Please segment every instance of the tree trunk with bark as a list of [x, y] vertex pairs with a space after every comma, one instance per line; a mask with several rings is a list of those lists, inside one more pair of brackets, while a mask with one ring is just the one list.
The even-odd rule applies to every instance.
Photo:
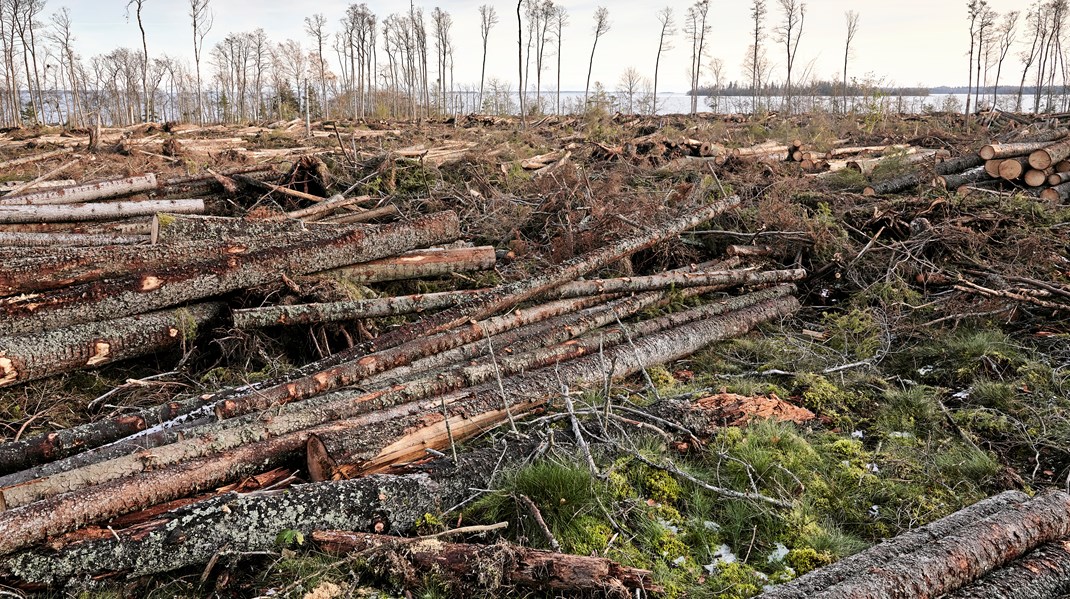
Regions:
[[939, 597], [974, 582], [990, 571], [1002, 567], [1039, 546], [1070, 535], [1070, 494], [1053, 492], [1025, 503], [1011, 506], [982, 520], [971, 523], [944, 537], [935, 539], [911, 553], [876, 563], [859, 563], [859, 575], [811, 596], [817, 599], [855, 599], [859, 597], [912, 597], [920, 599]]
[[362, 284], [443, 276], [456, 272], [469, 272], [491, 270], [495, 267], [497, 259], [494, 247], [490, 246], [468, 248], [430, 249], [411, 251], [402, 256], [394, 256], [374, 261], [361, 263], [333, 271], [329, 274], [350, 282]]
[[155, 174], [144, 175], [65, 188], [35, 192], [12, 197], [6, 196], [0, 199], [0, 206], [19, 205], [32, 206], [78, 204], [108, 199], [155, 190], [159, 186]]
[[98, 247], [121, 245], [148, 245], [151, 237], [138, 235], [76, 234], [68, 233], [36, 233], [0, 232], [0, 246], [7, 247], [36, 248], [69, 247]]
[[1035, 151], [1043, 149], [1050, 145], [1052, 142], [1037, 141], [1039, 142], [1024, 142], [1003, 144], [995, 143], [984, 146], [979, 152], [979, 156], [986, 160], [1002, 159], [1015, 157], [1026, 156]]
[[36, 206], [4, 205], [0, 206], [0, 223], [18, 224], [25, 223], [56, 223], [107, 220], [117, 220], [141, 216], [151, 216], [161, 212], [168, 212], [188, 214], [202, 214], [205, 210], [205, 202], [199, 199], [184, 199], [182, 200], [152, 200], [105, 203]]
[[956, 190], [961, 186], [988, 180], [992, 178], [988, 172], [982, 167], [978, 167], [959, 174], [937, 176], [933, 183], [936, 188], [947, 190]]
[[762, 594], [761, 599], [807, 599], [817, 593], [843, 581], [864, 575], [868, 568], [877, 567], [901, 556], [910, 554], [937, 540], [959, 532], [965, 527], [1014, 506], [1025, 504], [1030, 500], [1029, 495], [1016, 491], [1007, 491], [974, 504], [964, 509], [923, 526], [882, 542], [866, 550], [843, 559], [829, 566], [815, 570], [783, 585], [778, 585]]
[[192, 342], [198, 328], [219, 316], [223, 309], [222, 304], [202, 304], [171, 311], [166, 311], [91, 323], [24, 336], [0, 337], [0, 388], [61, 373], [98, 366], [162, 351]]
[[1070, 138], [1050, 145], [1042, 149], [1037, 150], [1029, 154], [1028, 159], [1028, 164], [1033, 168], [1039, 170], [1043, 170], [1053, 166], [1057, 163], [1070, 157]]
[[975, 583], [947, 596], [946, 599], [1047, 599], [1064, 596], [1070, 593], [1070, 540], [1064, 539], [1041, 546], [1029, 554], [1001, 569], [991, 572]]
[[623, 566], [605, 558], [579, 556], [527, 548], [504, 542], [488, 545], [480, 545], [443, 542], [435, 538], [408, 539], [374, 534], [337, 531], [315, 531], [311, 537], [319, 548], [332, 555], [360, 554], [364, 558], [384, 561], [393, 565], [390, 575], [394, 580], [400, 580], [404, 588], [417, 588], [425, 576], [432, 574], [443, 579], [457, 597], [471, 593], [517, 593], [516, 587], [550, 593], [587, 593], [619, 599], [629, 599], [634, 592], [661, 593], [663, 588], [653, 583], [653, 572]]
[[327, 239], [228, 256], [220, 260], [199, 262], [153, 272], [142, 272], [132, 277], [93, 282], [32, 297], [17, 297], [0, 300], [0, 313], [6, 317], [0, 324], [0, 335], [22, 334], [99, 320], [142, 313], [277, 281], [284, 275], [296, 276], [393, 255], [419, 247], [451, 241], [459, 236], [459, 222], [455, 213], [443, 212], [403, 224], [386, 225], [365, 231], [351, 231]]
[[[863, 194], [867, 196], [895, 194], [918, 187], [921, 183], [933, 180], [931, 176], [927, 176], [921, 171], [915, 171], [865, 188]], [[985, 161], [977, 155], [973, 155], [947, 160], [938, 164], [933, 169], [936, 175], [946, 175], [958, 173], [983, 165]]]

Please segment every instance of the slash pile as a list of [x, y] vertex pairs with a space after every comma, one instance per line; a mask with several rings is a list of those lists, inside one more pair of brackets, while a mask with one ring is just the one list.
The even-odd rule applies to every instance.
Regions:
[[[455, 455], [458, 442], [549, 407], [572, 388], [631, 374], [690, 355], [712, 342], [743, 334], [760, 323], [790, 315], [799, 308], [791, 282], [805, 278], [805, 271], [740, 268], [740, 258], [647, 276], [587, 280], [583, 278], [736, 208], [741, 200], [695, 201], [677, 215], [522, 281], [474, 290], [295, 306], [269, 305], [231, 311], [241, 291], [343, 268], [352, 280], [371, 282], [494, 267], [493, 248], [423, 249], [455, 241], [461, 235], [458, 215], [446, 211], [381, 225], [304, 222], [294, 215], [260, 220], [155, 214], [151, 244], [62, 247], [14, 256], [0, 278], [0, 385], [10, 385], [160, 351], [182, 343], [192, 329], [206, 330], [221, 323], [245, 329], [421, 315], [381, 334], [272, 380], [174, 401], [77, 427], [0, 445], [0, 571], [14, 582], [52, 585], [71, 578], [123, 572], [138, 575], [209, 562], [220, 553], [262, 551], [284, 530], [312, 531], [329, 528], [378, 533], [411, 530], [418, 516], [449, 506], [486, 470], [476, 458]], [[399, 466], [454, 450], [451, 476], [395, 475]], [[642, 576], [598, 560], [569, 567], [593, 568], [623, 587], [648, 587]], [[717, 291], [734, 291], [688, 310], [650, 318], [650, 309]], [[303, 210], [324, 214], [347, 202], [339, 196]], [[286, 488], [304, 480], [288, 494], [233, 495], [228, 492]], [[523, 553], [515, 559], [545, 565], [552, 557]], [[481, 550], [454, 546], [462, 554]]]

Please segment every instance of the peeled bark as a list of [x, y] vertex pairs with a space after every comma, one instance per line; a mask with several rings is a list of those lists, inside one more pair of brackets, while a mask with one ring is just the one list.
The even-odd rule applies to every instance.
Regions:
[[485, 247], [416, 250], [403, 255], [362, 263], [332, 271], [331, 274], [354, 283], [371, 283], [442, 276], [457, 272], [469, 272], [493, 269], [497, 260], [494, 246]]
[[160, 212], [170, 212], [188, 214], [199, 214], [205, 211], [204, 201], [196, 198], [186, 200], [152, 200], [106, 203], [33, 206], [16, 206], [0, 205], [0, 223], [49, 223], [123, 219], [140, 216], [151, 216]]
[[992, 570], [1003, 566], [1041, 545], [1070, 535], [1070, 494], [1054, 492], [1022, 504], [1011, 506], [982, 520], [969, 524], [946, 536], [936, 539], [913, 552], [882, 563], [869, 564], [862, 576], [848, 580], [811, 596], [817, 599], [838, 599], [909, 597], [921, 599], [939, 597], [973, 582]]
[[387, 225], [364, 231], [352, 231], [325, 240], [272, 248], [245, 254], [234, 254], [220, 260], [201, 262], [154, 272], [143, 272], [131, 277], [93, 282], [31, 297], [17, 297], [0, 300], [0, 314], [7, 316], [0, 324], [0, 334], [7, 335], [33, 332], [99, 320], [106, 317], [119, 317], [142, 313], [277, 281], [284, 275], [295, 276], [392, 255], [415, 248], [454, 240], [459, 234], [459, 221], [453, 212], [443, 212], [403, 224]]
[[908, 555], [927, 546], [937, 540], [957, 533], [965, 527], [1009, 508], [1027, 503], [1030, 499], [1026, 494], [1016, 491], [1008, 491], [979, 502], [945, 517], [887, 540], [866, 550], [840, 560], [829, 566], [815, 570], [785, 584], [778, 585], [761, 595], [762, 599], [807, 599], [817, 593], [843, 581], [865, 575], [870, 568], [877, 568], [901, 556]]
[[77, 204], [119, 197], [149, 191], [155, 190], [158, 185], [155, 175], [151, 174], [144, 175], [77, 186], [29, 193], [13, 197], [9, 196], [0, 199], [0, 206], [9, 205], [35, 205], [39, 206], [48, 205]]
[[312, 534], [312, 540], [325, 552], [335, 555], [359, 554], [366, 559], [385, 559], [395, 566], [406, 561], [409, 566], [391, 574], [402, 576], [402, 583], [407, 589], [420, 585], [423, 576], [432, 574], [449, 586], [454, 594], [474, 592], [515, 594], [517, 587], [552, 593], [590, 593], [602, 596], [623, 599], [632, 598], [632, 589], [656, 593], [664, 590], [654, 583], [652, 572], [623, 566], [605, 558], [579, 556], [526, 548], [503, 542], [492, 545], [479, 545], [443, 542], [436, 539], [409, 539], [373, 534], [336, 531], [317, 531]]
[[0, 337], [0, 388], [61, 373], [98, 366], [166, 350], [192, 341], [198, 327], [219, 316], [223, 308], [222, 304], [203, 304], [172, 311], [167, 311], [85, 324], [26, 336]]
[[[400, 315], [457, 306], [481, 294], [489, 293], [491, 289], [447, 292], [344, 302], [267, 307], [234, 311], [235, 328], [254, 328], [278, 325], [300, 325]], [[734, 285], [770, 284], [801, 280], [807, 273], [802, 270], [760, 272], [754, 271], [664, 273], [658, 275], [573, 282], [560, 287], [543, 297], [558, 299], [622, 292], [632, 293], [670, 288], [709, 287], [719, 289]]]
[[[222, 483], [268, 469], [291, 458], [305, 447], [311, 435], [351, 430], [375, 434], [367, 440], [371, 449], [384, 445], [390, 439], [380, 431], [383, 426], [398, 426], [401, 421], [434, 412], [439, 401], [429, 400], [430, 404], [418, 402], [376, 411], [361, 418], [337, 422], [240, 446], [220, 454], [194, 460], [171, 467], [154, 469], [40, 501], [0, 513], [0, 554], [6, 554], [39, 542], [48, 536], [71, 531], [87, 524], [128, 513], [214, 487]], [[619, 346], [606, 354], [605, 360], [616, 365], [615, 373], [622, 376], [635, 373], [641, 368], [665, 363], [690, 355], [712, 342], [740, 335], [762, 322], [794, 313], [800, 305], [793, 297], [770, 301], [719, 318], [697, 322], [663, 333], [636, 340], [634, 346]], [[552, 368], [517, 376], [503, 381], [505, 399], [495, 384], [448, 400], [448, 418], [464, 418], [466, 414], [485, 414], [502, 409], [504, 400], [519, 415], [560, 392], [560, 383], [575, 385], [601, 381], [605, 374], [605, 363], [600, 355], [562, 363]], [[423, 455], [423, 449], [395, 444], [382, 447], [368, 463], [378, 468]], [[152, 458], [147, 456], [145, 462], [151, 466]]]
[[236, 547], [248, 552], [277, 550], [277, 536], [288, 529], [309, 535], [315, 530], [333, 528], [401, 534], [411, 532], [426, 514], [438, 515], [470, 496], [470, 488], [486, 487], [500, 460], [506, 467], [529, 455], [530, 444], [516, 443], [460, 455], [458, 464], [443, 459], [408, 474], [373, 476], [351, 481], [298, 485], [283, 491], [245, 494], [229, 493], [168, 511], [155, 517], [152, 524], [121, 528], [87, 530], [56, 540], [50, 550], [30, 550], [0, 559], [0, 571], [7, 577], [28, 585], [62, 586], [69, 579], [123, 572], [132, 578], [206, 564], [223, 549]]
[[1033, 168], [1039, 170], [1044, 170], [1065, 159], [1070, 158], [1070, 139], [1066, 139], [1030, 153], [1028, 157], [1028, 164]]
[[1001, 569], [991, 572], [977, 582], [949, 595], [945, 599], [1047, 599], [1064, 596], [1070, 592], [1070, 540], [1064, 539], [1043, 545], [1029, 554]]

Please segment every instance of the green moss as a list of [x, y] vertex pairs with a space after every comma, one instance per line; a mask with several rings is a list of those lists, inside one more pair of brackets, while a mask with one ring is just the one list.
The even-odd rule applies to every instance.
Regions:
[[444, 531], [446, 527], [442, 519], [430, 513], [426, 513], [414, 522], [414, 527], [418, 534], [423, 535], [428, 535]]
[[842, 169], [824, 176], [822, 179], [826, 186], [833, 190], [850, 191], [861, 191], [867, 186], [867, 181], [864, 175], [860, 172], [853, 169]]
[[827, 552], [820, 552], [810, 547], [805, 547], [798, 549], [791, 549], [785, 559], [786, 563], [800, 576], [822, 567], [829, 565], [835, 561], [835, 557], [831, 554]]
[[671, 390], [676, 387], [678, 382], [675, 378], [664, 366], [659, 365], [647, 369], [647, 373], [656, 389], [660, 391], [666, 391]]
[[177, 220], [175, 216], [170, 214], [164, 213], [158, 213], [156, 216], [156, 220], [160, 228], [164, 228], [173, 224]]
[[175, 326], [179, 331], [180, 338], [183, 343], [189, 343], [195, 340], [198, 332], [198, 322], [187, 308], [180, 308], [174, 312]]
[[673, 503], [679, 499], [682, 490], [681, 486], [673, 476], [667, 472], [660, 470], [649, 469], [649, 471], [643, 479], [642, 484], [644, 489], [650, 498], [659, 503]]
[[765, 579], [754, 569], [738, 562], [718, 564], [714, 574], [707, 579], [705, 586], [719, 597], [726, 599], [748, 599], [761, 593], [766, 583]]
[[854, 308], [839, 314], [828, 313], [824, 315], [825, 332], [828, 338], [827, 345], [857, 360], [864, 360], [873, 358], [882, 347], [881, 330], [877, 323], [872, 310], [864, 308]]

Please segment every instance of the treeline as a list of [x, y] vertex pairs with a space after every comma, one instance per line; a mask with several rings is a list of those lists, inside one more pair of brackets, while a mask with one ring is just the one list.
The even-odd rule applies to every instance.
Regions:
[[[878, 86], [856, 83], [849, 84], [845, 87], [839, 81], [814, 81], [795, 88], [796, 92], [809, 96], [834, 97], [845, 95], [852, 96], [864, 96], [876, 94], [895, 96], [908, 96], [923, 97], [931, 94], [930, 88], [924, 87], [898, 87]], [[701, 87], [693, 92], [701, 96], [719, 96], [748, 97], [753, 95], [766, 96], [784, 96], [787, 92], [786, 86], [778, 83], [770, 83], [756, 90], [752, 86], [733, 81], [722, 86], [711, 85]]]

